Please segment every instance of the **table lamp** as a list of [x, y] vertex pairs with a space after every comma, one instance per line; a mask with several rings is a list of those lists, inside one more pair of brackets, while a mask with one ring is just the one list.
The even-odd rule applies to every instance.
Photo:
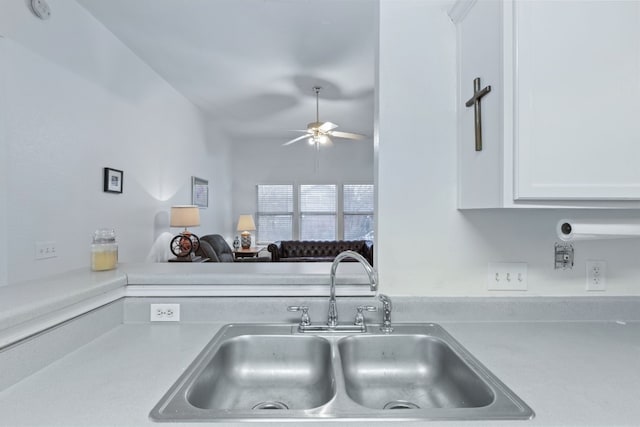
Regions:
[[241, 231], [241, 247], [244, 249], [249, 249], [251, 246], [251, 235], [250, 231], [256, 230], [256, 228], [253, 217], [252, 215], [240, 215], [238, 220], [237, 231]]
[[191, 256], [199, 249], [199, 238], [194, 234], [188, 231], [187, 227], [194, 227], [200, 225], [200, 211], [198, 206], [190, 205], [178, 205], [171, 207], [170, 222], [170, 227], [184, 227], [184, 230], [178, 235], [171, 240], [171, 250], [174, 255], [180, 258]]

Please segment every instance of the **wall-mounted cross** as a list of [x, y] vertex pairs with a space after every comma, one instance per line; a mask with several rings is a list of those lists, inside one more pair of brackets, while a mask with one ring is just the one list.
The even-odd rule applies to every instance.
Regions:
[[466, 102], [466, 107], [474, 106], [475, 137], [475, 151], [482, 151], [482, 137], [481, 114], [481, 107], [480, 102], [482, 97], [489, 93], [491, 90], [491, 86], [489, 85], [482, 89], [480, 89], [480, 77], [474, 79], [473, 83], [474, 85], [474, 93], [473, 97]]

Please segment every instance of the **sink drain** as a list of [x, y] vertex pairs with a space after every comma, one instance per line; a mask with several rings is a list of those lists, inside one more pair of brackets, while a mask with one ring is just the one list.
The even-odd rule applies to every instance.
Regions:
[[251, 409], [255, 410], [285, 410], [289, 409], [287, 405], [284, 403], [276, 401], [265, 401], [267, 402], [262, 402], [257, 404]]
[[391, 401], [385, 404], [383, 408], [384, 410], [401, 409], [419, 409], [421, 408], [417, 405], [411, 402], [402, 400], [394, 400], [396, 401]]

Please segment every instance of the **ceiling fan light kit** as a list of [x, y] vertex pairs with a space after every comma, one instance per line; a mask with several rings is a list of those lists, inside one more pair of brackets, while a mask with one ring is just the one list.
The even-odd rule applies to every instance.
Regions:
[[332, 145], [332, 137], [337, 138], [358, 140], [366, 138], [364, 135], [354, 133], [334, 131], [338, 126], [337, 124], [330, 122], [321, 122], [319, 119], [319, 93], [322, 87], [318, 86], [314, 86], [313, 89], [316, 96], [316, 121], [307, 124], [306, 130], [300, 131], [306, 134], [296, 138], [295, 138], [283, 144], [285, 146], [290, 145], [301, 140], [306, 139], [310, 145], [315, 145], [317, 149], [321, 145]]
[[318, 144], [322, 145], [331, 143], [330, 138], [325, 135], [314, 135], [308, 139], [308, 143], [311, 145]]

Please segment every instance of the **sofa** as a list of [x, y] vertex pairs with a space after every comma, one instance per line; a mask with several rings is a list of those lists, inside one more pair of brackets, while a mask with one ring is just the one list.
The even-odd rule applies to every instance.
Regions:
[[288, 241], [277, 241], [268, 245], [268, 250], [271, 254], [271, 260], [274, 262], [332, 262], [337, 255], [342, 252], [347, 250], [351, 250], [356, 252], [363, 256], [373, 266], [373, 242], [369, 240], [339, 241], [308, 241], [290, 240]]
[[224, 238], [218, 234], [214, 234], [210, 235], [206, 235], [199, 238], [200, 242], [200, 246], [195, 255], [210, 259], [208, 262], [269, 262], [271, 258], [265, 257], [243, 258], [235, 258], [233, 252], [233, 251]]

